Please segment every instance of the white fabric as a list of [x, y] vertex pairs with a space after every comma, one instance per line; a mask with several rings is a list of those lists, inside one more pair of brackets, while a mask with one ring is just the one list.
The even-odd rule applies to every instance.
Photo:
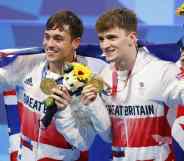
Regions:
[[[112, 129], [112, 143], [114, 147], [125, 148], [125, 157], [116, 158], [113, 160], [123, 161], [127, 159], [129, 161], [143, 160], [145, 159], [149, 160], [164, 161], [169, 157], [170, 152], [169, 144], [171, 143], [169, 131], [170, 131], [170, 126], [167, 120], [166, 111], [167, 107], [165, 105], [173, 108], [180, 104], [184, 104], [184, 88], [182, 80], [176, 78], [179, 71], [178, 67], [174, 64], [170, 62], [160, 60], [148, 53], [143, 48], [140, 49], [132, 72], [128, 79], [127, 85], [126, 86], [119, 75], [117, 94], [114, 98], [103, 93], [101, 96], [102, 100], [98, 98], [89, 106], [85, 108], [88, 114], [93, 123], [94, 128], [100, 133], [106, 132], [106, 136], [101, 135], [106, 140], [111, 140], [110, 125], [107, 118], [108, 118], [104, 109], [106, 107], [111, 117]], [[78, 144], [82, 149], [81, 144], [85, 149], [86, 143], [90, 134], [83, 130], [74, 118], [73, 121], [69, 109], [66, 115], [60, 115], [73, 122], [70, 124], [72, 130], [74, 127], [79, 134], [71, 136], [67, 132], [63, 131], [70, 142], [75, 142], [76, 147]], [[112, 85], [112, 70], [110, 65], [108, 65], [101, 74], [102, 78], [110, 85]], [[104, 115], [98, 115], [103, 111]], [[81, 135], [83, 139], [77, 139]], [[164, 127], [162, 127], [162, 123], [164, 123]]]
[[[23, 161], [35, 161], [35, 156], [39, 159], [47, 157], [50, 157], [51, 159], [55, 159], [67, 161], [71, 161], [75, 160], [79, 158], [79, 150], [73, 148], [73, 144], [69, 142], [64, 138], [60, 128], [63, 128], [59, 125], [60, 123], [73, 135], [77, 135], [77, 132], [75, 132], [75, 129], [70, 129], [70, 125], [71, 121], [66, 120], [66, 122], [59, 121], [60, 118], [56, 119], [57, 131], [55, 128], [55, 124], [54, 119], [46, 131], [38, 129], [39, 125], [39, 120], [44, 114], [45, 108], [42, 102], [47, 96], [41, 91], [39, 86], [42, 76], [43, 69], [45, 65], [45, 61], [44, 54], [37, 54], [39, 55], [34, 55], [18, 56], [14, 62], [0, 69], [0, 91], [3, 91], [8, 88], [17, 88], [17, 93], [18, 101], [21, 106], [21, 127], [21, 135], [26, 136], [29, 145], [32, 149], [23, 145], [21, 147], [19, 151], [19, 158]], [[94, 73], [99, 73], [105, 64], [103, 61], [98, 60], [94, 58], [78, 56], [76, 60], [87, 65], [89, 64], [92, 69]], [[89, 129], [86, 125], [87, 130], [91, 135], [91, 140], [88, 141], [87, 146], [89, 147], [93, 141], [96, 133], [89, 123]], [[83, 114], [82, 109], [79, 107], [74, 110], [82, 114], [75, 117], [81, 117], [77, 120], [80, 120]], [[83, 122], [90, 121], [88, 118], [84, 118]], [[54, 76], [51, 74], [47, 74], [48, 78]], [[75, 104], [76, 108], [78, 106]], [[64, 146], [66, 148], [61, 148]]]
[[175, 139], [182, 149], [184, 149], [184, 129], [183, 131], [184, 123], [184, 116], [180, 116], [180, 117], [176, 119], [173, 125], [172, 130], [172, 135], [174, 139]]
[[20, 134], [18, 133], [16, 134], [10, 135], [9, 138], [9, 146], [10, 144], [9, 149], [9, 153], [10, 153], [14, 152], [18, 150], [20, 146]]

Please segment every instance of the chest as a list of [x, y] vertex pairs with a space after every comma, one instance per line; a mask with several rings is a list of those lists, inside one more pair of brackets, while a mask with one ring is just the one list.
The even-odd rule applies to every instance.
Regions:
[[40, 87], [41, 81], [47, 78], [55, 80], [57, 80], [59, 76], [48, 72], [44, 72], [44, 71], [42, 68], [38, 69], [40, 68], [33, 70], [32, 73], [28, 74], [24, 79], [22, 83], [22, 87], [19, 90], [19, 97], [25, 108], [27, 108], [33, 112], [36, 112], [41, 114], [45, 113], [46, 107], [45, 108], [43, 101], [49, 96], [42, 92], [42, 91]]
[[[164, 115], [163, 100], [162, 102], [161, 93], [161, 88], [160, 84], [161, 79], [159, 76], [154, 78], [153, 76], [151, 77], [152, 73], [147, 73], [143, 71], [142, 73], [138, 73], [138, 74], [131, 77], [127, 80], [124, 81], [118, 80], [117, 88], [117, 92], [115, 96], [111, 96], [110, 94], [104, 93], [101, 95], [102, 99], [106, 106], [110, 114], [110, 115], [115, 116], [122, 117], [120, 116], [135, 117], [148, 117]], [[112, 84], [112, 83], [111, 79], [108, 79], [108, 84]]]

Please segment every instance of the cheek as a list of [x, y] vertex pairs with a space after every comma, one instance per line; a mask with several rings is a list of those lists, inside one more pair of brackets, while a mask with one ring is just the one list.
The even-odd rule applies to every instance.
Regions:
[[58, 49], [63, 50], [61, 51], [66, 51], [70, 48], [69, 47], [67, 44], [63, 43], [57, 43], [56, 45]]
[[43, 46], [46, 46], [46, 40], [43, 40], [42, 43]]
[[101, 42], [99, 42], [99, 45], [102, 50], [102, 46], [103, 47]]
[[120, 47], [119, 45], [118, 52], [121, 56], [126, 50], [125, 46], [124, 45], [121, 45]]

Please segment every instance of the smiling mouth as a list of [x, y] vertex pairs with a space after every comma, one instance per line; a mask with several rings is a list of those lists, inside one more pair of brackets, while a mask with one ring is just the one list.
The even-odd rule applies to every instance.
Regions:
[[106, 51], [105, 54], [107, 56], [112, 56], [114, 52], [114, 50], [112, 51]]
[[47, 52], [48, 57], [49, 56], [52, 56], [56, 54], [53, 52]]
[[46, 50], [47, 53], [56, 53], [57, 51]]

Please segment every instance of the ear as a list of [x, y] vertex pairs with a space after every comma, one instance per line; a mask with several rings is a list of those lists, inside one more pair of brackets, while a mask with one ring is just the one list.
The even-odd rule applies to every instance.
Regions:
[[136, 46], [137, 42], [137, 33], [135, 32], [130, 32], [129, 35], [130, 41], [132, 45]]
[[75, 37], [72, 41], [72, 45], [74, 50], [75, 50], [79, 47], [81, 39], [79, 38], [81, 37], [77, 37], [76, 39]]

